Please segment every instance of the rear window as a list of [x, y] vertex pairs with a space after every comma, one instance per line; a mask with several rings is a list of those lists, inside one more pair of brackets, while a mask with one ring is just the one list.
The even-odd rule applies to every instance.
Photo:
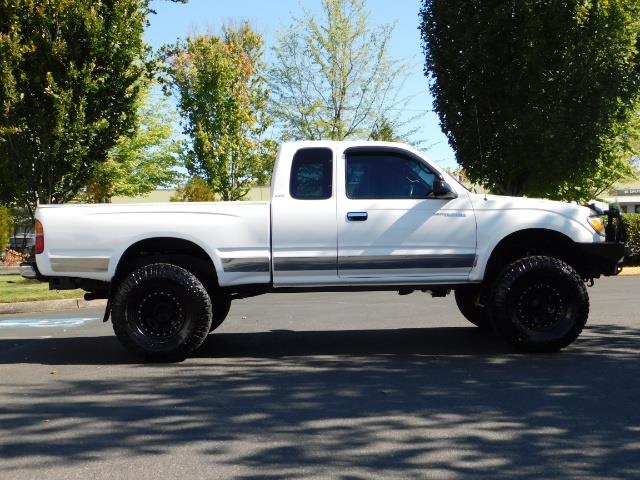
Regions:
[[332, 194], [333, 167], [333, 154], [331, 150], [326, 148], [305, 148], [297, 151], [294, 156], [292, 164], [290, 183], [290, 193], [292, 198], [304, 200], [319, 200], [331, 198]]

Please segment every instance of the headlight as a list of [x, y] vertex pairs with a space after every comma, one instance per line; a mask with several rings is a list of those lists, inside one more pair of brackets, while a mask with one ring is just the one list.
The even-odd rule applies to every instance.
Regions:
[[595, 231], [600, 235], [604, 237], [605, 235], [605, 227], [603, 223], [601, 218], [597, 216], [592, 216], [587, 218], [588, 222]]

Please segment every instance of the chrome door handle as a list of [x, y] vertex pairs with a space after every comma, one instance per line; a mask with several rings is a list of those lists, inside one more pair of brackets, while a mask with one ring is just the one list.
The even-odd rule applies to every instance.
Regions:
[[347, 215], [347, 220], [350, 221], [366, 221], [368, 217], [368, 213], [366, 212], [348, 212]]

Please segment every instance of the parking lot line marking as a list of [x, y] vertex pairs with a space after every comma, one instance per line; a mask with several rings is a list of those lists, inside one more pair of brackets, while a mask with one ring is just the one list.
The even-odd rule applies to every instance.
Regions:
[[99, 317], [74, 317], [70, 318], [38, 319], [29, 319], [31, 318], [22, 319], [6, 320], [0, 321], [0, 328], [30, 328], [34, 327], [38, 328], [59, 327], [79, 327], [89, 322], [99, 320]]

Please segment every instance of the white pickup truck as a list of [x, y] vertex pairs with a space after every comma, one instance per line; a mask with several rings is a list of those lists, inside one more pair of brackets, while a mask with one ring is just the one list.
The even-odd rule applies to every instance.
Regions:
[[624, 233], [619, 214], [610, 211], [607, 228], [593, 209], [573, 204], [526, 198], [515, 198], [471, 193], [448, 174], [411, 147], [393, 142], [305, 142], [283, 143], [278, 155], [271, 188], [272, 202], [231, 202], [112, 205], [42, 205], [36, 211], [36, 263], [23, 266], [24, 275], [49, 282], [51, 289], [84, 288], [88, 299], [109, 298], [105, 319], [111, 316], [115, 333], [126, 347], [144, 356], [160, 359], [179, 359], [198, 349], [210, 331], [220, 325], [229, 311], [231, 300], [270, 292], [396, 290], [402, 294], [418, 290], [442, 296], [453, 290], [458, 307], [466, 318], [481, 328], [490, 328], [523, 351], [557, 351], [578, 337], [586, 322], [590, 305], [584, 283], [602, 275], [617, 275], [624, 253]]

